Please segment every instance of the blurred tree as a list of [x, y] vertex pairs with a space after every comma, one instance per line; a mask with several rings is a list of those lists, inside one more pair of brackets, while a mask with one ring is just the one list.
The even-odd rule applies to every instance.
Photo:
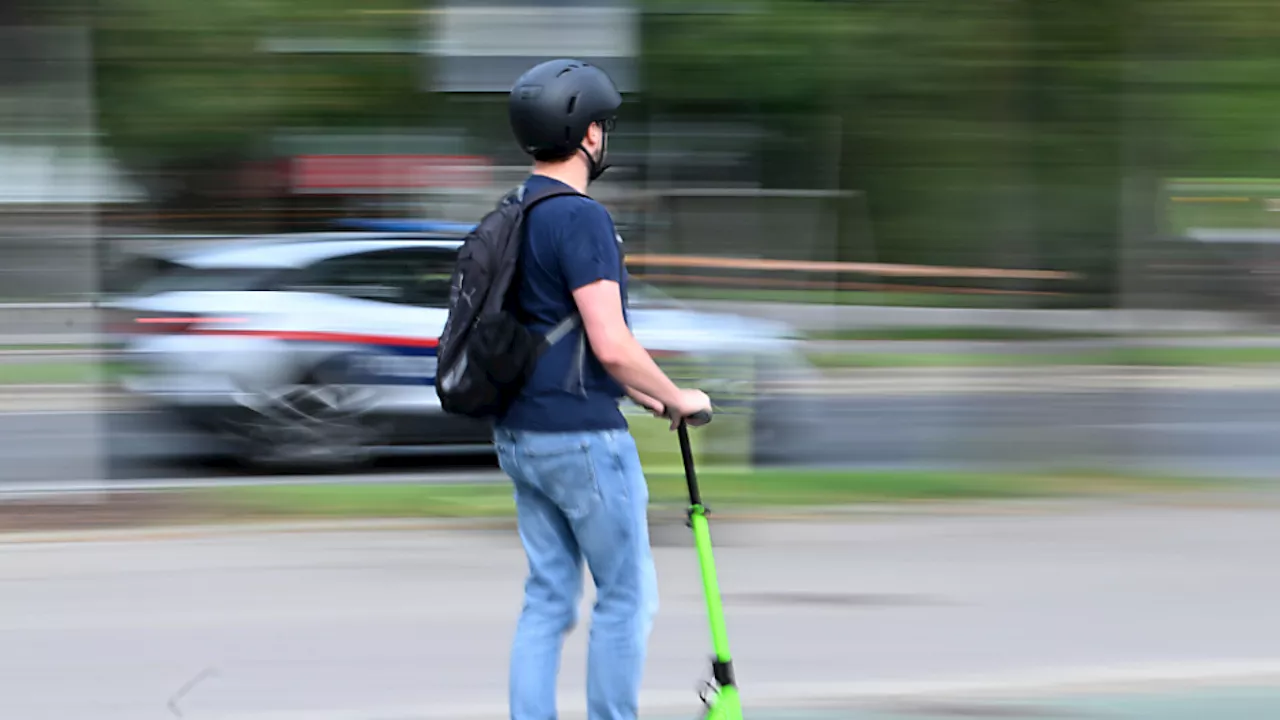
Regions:
[[[1119, 212], [1124, 29], [1133, 0], [1083, 0], [1050, 4], [1039, 0], [916, 1], [840, 3], [817, 0], [774, 0], [702, 21], [678, 14], [666, 16], [646, 34], [646, 87], [664, 112], [739, 113], [757, 118], [780, 136], [804, 133], [803, 116], [836, 117], [842, 130], [838, 149], [819, 133], [788, 145], [791, 169], [763, 179], [796, 185], [806, 166], [817, 171], [838, 152], [841, 187], [865, 191], [877, 240], [872, 258], [852, 256], [867, 251], [867, 244], [846, 240], [846, 259], [1056, 267], [1087, 272], [1096, 280], [1092, 289], [1105, 294], [1111, 287]], [[724, 11], [735, 3], [711, 4]]]
[[[240, 162], [264, 154], [273, 132], [284, 127], [341, 125], [416, 119], [422, 113], [425, 97], [416, 91], [419, 69], [415, 57], [378, 49], [417, 40], [417, 25], [410, 13], [416, 4], [407, 0], [375, 0], [354, 5], [333, 0], [104, 0], [96, 21], [97, 84], [102, 129], [113, 152], [160, 198], [182, 189], [200, 191], [223, 185]], [[353, 40], [372, 44], [365, 52], [349, 52]], [[309, 52], [299, 53], [294, 45], [309, 44]], [[278, 52], [282, 40], [289, 52]]]
[[[839, 187], [865, 192], [876, 246], [849, 232], [841, 253], [846, 259], [1049, 267], [1087, 272], [1099, 299], [1113, 290], [1120, 236], [1137, 225], [1122, 223], [1122, 201], [1154, 228], [1153, 192], [1121, 192], [1136, 177], [1149, 188], [1162, 177], [1183, 174], [1274, 174], [1280, 89], [1280, 5], [1264, 0], [893, 0], [642, 0], [646, 6], [642, 66], [645, 111], [666, 118], [745, 120], [766, 131], [760, 181], [771, 187]], [[379, 43], [413, 43], [424, 20], [417, 0], [373, 0], [355, 5], [337, 0], [101, 0], [97, 37], [101, 123], [116, 154], [145, 176], [193, 182], [201, 173], [259, 155], [272, 132], [282, 128], [473, 123], [474, 107], [420, 91], [425, 65], [417, 55], [376, 52]], [[312, 40], [315, 53], [283, 54], [264, 51], [269, 39]], [[321, 52], [324, 40], [374, 43], [368, 52]], [[863, 217], [841, 226], [861, 230]]]

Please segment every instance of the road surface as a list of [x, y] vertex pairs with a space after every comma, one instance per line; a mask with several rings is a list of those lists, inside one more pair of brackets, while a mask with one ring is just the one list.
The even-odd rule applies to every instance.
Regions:
[[990, 392], [841, 397], [780, 398], [761, 407], [768, 426], [757, 440], [763, 461], [783, 465], [889, 467], [990, 467], [1003, 465], [1096, 470], [1122, 469], [1198, 475], [1273, 478], [1280, 470], [1280, 389], [1218, 389], [1132, 388], [1111, 390]]
[[[852, 521], [715, 525], [720, 572], [739, 680], [759, 720], [803, 717], [768, 709], [826, 697], [906, 701], [885, 696], [978, 686], [1020, 696], [1038, 685], [1161, 678], [1230, 677], [1272, 685], [1280, 674], [1280, 622], [1273, 611], [1280, 575], [1271, 570], [1280, 536], [1280, 504], [1255, 502], [1248, 507], [1211, 509], [1083, 506], [1025, 514], [871, 515]], [[103, 537], [93, 542], [0, 542], [0, 717], [28, 720], [172, 720], [171, 698], [183, 718], [195, 720], [413, 720], [505, 717], [505, 658], [517, 611], [524, 563], [514, 532], [396, 525], [381, 529]], [[645, 685], [648, 717], [693, 717], [708, 645], [695, 556], [679, 518], [655, 518], [662, 608], [653, 639]], [[578, 631], [568, 641], [562, 683], [566, 711], [581, 709], [585, 634]]]
[[[160, 413], [126, 411], [101, 413], [69, 412], [0, 412], [0, 457], [6, 461], [0, 469], [0, 479], [16, 483], [74, 483], [80, 481], [116, 481], [242, 477], [250, 472], [222, 454], [218, 444], [175, 424]], [[396, 457], [383, 460], [369, 472], [380, 474], [410, 474], [421, 479], [424, 470], [472, 471], [491, 474], [497, 467], [491, 455], [440, 457]]]
[[[1140, 469], [1208, 476], [1275, 477], [1280, 470], [1280, 390], [1264, 388], [1183, 390], [1164, 387], [1051, 392], [1043, 389], [1011, 392], [875, 393], [788, 396], [762, 404], [756, 447], [761, 464], [858, 467], [909, 467], [1022, 465], [1082, 469]], [[202, 462], [214, 447], [151, 412], [115, 412], [98, 415], [73, 411], [44, 413], [0, 412], [0, 454], [5, 460], [0, 479], [24, 482], [113, 479], [227, 476], [242, 472], [232, 465]], [[414, 473], [433, 468], [493, 470], [492, 458], [475, 457], [459, 460], [400, 458], [379, 463], [374, 473]]]

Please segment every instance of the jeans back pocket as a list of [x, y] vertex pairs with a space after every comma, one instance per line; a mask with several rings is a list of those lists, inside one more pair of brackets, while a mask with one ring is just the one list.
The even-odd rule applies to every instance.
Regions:
[[575, 520], [582, 519], [591, 513], [602, 501], [590, 439], [579, 433], [530, 434], [522, 437], [520, 444], [520, 466], [525, 479], [555, 503], [568, 518]]

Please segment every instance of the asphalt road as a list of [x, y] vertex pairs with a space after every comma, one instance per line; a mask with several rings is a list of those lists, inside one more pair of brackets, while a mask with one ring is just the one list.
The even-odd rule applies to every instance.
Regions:
[[[1275, 675], [1280, 668], [1280, 623], [1273, 612], [1280, 576], [1270, 570], [1280, 538], [1280, 506], [1256, 503], [1246, 508], [1096, 507], [982, 515], [868, 515], [848, 522], [716, 524], [717, 555], [739, 680], [756, 718], [801, 717], [764, 711], [800, 698], [909, 696], [959, 680], [1021, 693], [1037, 683], [1099, 683], [1140, 678], [1179, 678], [1179, 687], [1201, 675]], [[395, 526], [383, 530], [225, 534], [21, 543], [0, 535], [0, 717], [28, 720], [285, 720], [458, 720], [505, 717], [506, 653], [519, 602], [524, 560], [513, 532]], [[654, 633], [645, 684], [648, 717], [694, 717], [708, 646], [695, 554], [681, 523], [655, 525], [662, 608]], [[561, 680], [567, 718], [582, 706], [585, 631], [569, 639]]]
[[[1122, 468], [1195, 474], [1271, 478], [1280, 471], [1280, 389], [1182, 390], [1165, 388], [1067, 392], [931, 393], [840, 396], [786, 396], [762, 404], [756, 445], [761, 463], [820, 466], [898, 467], [1031, 465], [1078, 469]], [[114, 480], [235, 476], [245, 471], [210, 454], [217, 448], [154, 413], [139, 412], [94, 414], [72, 412], [36, 413], [0, 413], [0, 457], [5, 459], [0, 479], [26, 482], [107, 479]], [[493, 471], [492, 457], [423, 458], [410, 456], [383, 460], [369, 471], [375, 474], [421, 474], [423, 470]]]
[[[16, 483], [75, 483], [79, 481], [184, 480], [203, 478], [237, 478], [253, 473], [225, 455], [225, 447], [175, 424], [166, 414], [130, 411], [97, 413], [70, 411], [41, 413], [24, 412], [0, 413], [0, 457], [5, 461], [0, 469], [0, 479]], [[377, 475], [400, 474], [421, 480], [425, 471], [438, 472], [493, 473], [497, 465], [491, 455], [438, 457], [408, 456], [384, 458], [367, 471]]]
[[763, 461], [781, 464], [882, 467], [1030, 465], [1080, 469], [1119, 468], [1193, 474], [1268, 478], [1280, 473], [1280, 391], [1269, 389], [1227, 390], [1182, 390], [1165, 388], [1064, 392], [962, 393], [881, 397], [782, 397], [762, 407], [766, 427], [758, 439]]

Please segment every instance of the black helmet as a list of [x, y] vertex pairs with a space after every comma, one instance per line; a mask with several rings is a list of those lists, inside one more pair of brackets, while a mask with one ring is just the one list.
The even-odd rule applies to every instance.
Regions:
[[[578, 150], [592, 122], [603, 122], [606, 130], [611, 129], [615, 115], [623, 100], [609, 76], [603, 71], [585, 62], [569, 59], [558, 59], [541, 63], [527, 71], [515, 82], [509, 97], [509, 114], [513, 132], [522, 149], [537, 160], [548, 161], [568, 157]], [[595, 176], [596, 160], [588, 155]]]

